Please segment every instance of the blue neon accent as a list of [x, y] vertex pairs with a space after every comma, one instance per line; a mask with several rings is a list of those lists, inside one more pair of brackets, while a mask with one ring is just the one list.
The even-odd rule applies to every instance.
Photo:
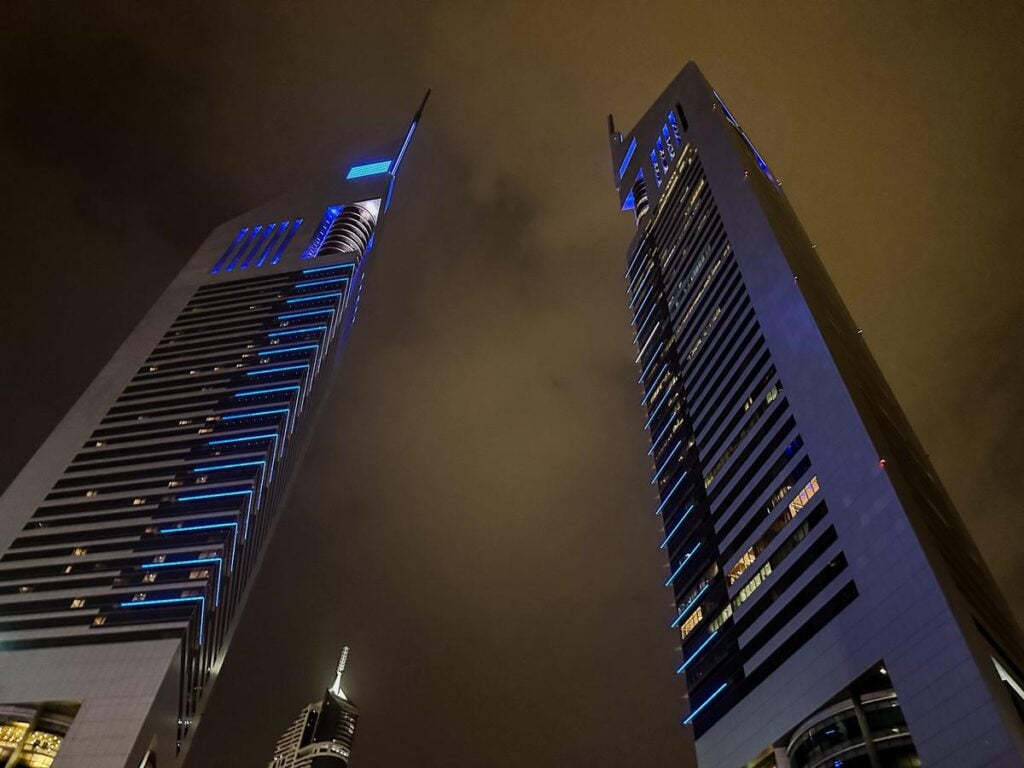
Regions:
[[141, 568], [146, 569], [164, 568], [169, 567], [188, 565], [202, 564], [214, 562], [222, 562], [222, 558], [217, 557], [213, 558], [191, 559], [190, 560], [172, 561], [157, 563], [149, 563], [141, 565]]
[[166, 528], [160, 530], [160, 534], [166, 534], [204, 530], [217, 529], [229, 527], [237, 527], [237, 522], [205, 524], [190, 526]]
[[277, 331], [268, 333], [268, 337], [272, 338], [277, 337], [322, 331], [327, 330], [327, 326], [320, 325], [322, 326], [313, 326], [306, 328], [286, 330]]
[[672, 628], [677, 627], [679, 622], [689, 614], [692, 609], [696, 606], [700, 598], [703, 594], [710, 586], [710, 581], [694, 596], [680, 614], [672, 625]]
[[290, 347], [275, 348], [260, 350], [259, 355], [264, 356], [268, 356], [286, 354], [294, 352], [312, 349], [319, 350], [319, 345], [315, 344], [309, 344]]
[[345, 268], [350, 268], [355, 266], [354, 262], [347, 262], [339, 264], [305, 269], [302, 270], [302, 274], [312, 274]]
[[276, 265], [280, 260], [283, 254], [287, 248], [296, 232], [305, 219], [300, 218], [295, 220], [285, 236], [272, 259], [271, 264]]
[[644, 429], [648, 429], [656, 417], [660, 409], [673, 393], [672, 389], [668, 388], [657, 405], [652, 412], [647, 422], [644, 426]]
[[728, 683], [724, 683], [713, 693], [683, 721], [683, 725], [689, 725], [696, 716], [715, 698], [727, 687]]
[[240, 269], [247, 269], [268, 238], [274, 231], [278, 223], [272, 223], [264, 227], [260, 236], [249, 250], [247, 255], [240, 265]]
[[384, 160], [375, 162], [352, 166], [347, 173], [346, 179], [348, 180], [387, 173], [391, 167], [393, 161], [389, 160]]
[[120, 604], [121, 607], [128, 607], [165, 604], [178, 604], [188, 602], [203, 601], [206, 599], [202, 596], [194, 596], [192, 597], [170, 598], [164, 598], [151, 600], [131, 601], [125, 601]]
[[251, 231], [241, 247], [235, 253], [230, 261], [225, 268], [225, 271], [232, 271], [237, 263], [242, 254], [251, 248], [251, 244], [257, 239], [264, 225], [256, 225]]
[[337, 278], [330, 278], [318, 280], [308, 281], [297, 283], [292, 287], [296, 288], [306, 288], [324, 285], [341, 283], [349, 281], [349, 277], [341, 277]]
[[256, 369], [246, 372], [249, 377], [290, 371], [295, 370], [301, 370], [310, 368], [308, 364], [299, 364], [295, 365], [283, 366], [269, 368]]
[[687, 518], [694, 507], [692, 503], [683, 514], [667, 535], [659, 547], [660, 549], [664, 549], [671, 538], [679, 529]]
[[277, 320], [288, 320], [303, 317], [327, 314], [334, 314], [335, 310], [333, 309], [323, 309], [321, 310], [314, 310], [288, 314], [277, 316]]
[[676, 422], [674, 417], [666, 421], [666, 424], [656, 438], [652, 441], [652, 445], [647, 454], [648, 456], [652, 455], [655, 449], [660, 443], [661, 439]]
[[628, 147], [626, 153], [618, 171], [618, 175], [620, 182], [630, 162], [637, 147], [637, 139], [634, 137]]
[[677, 674], [682, 673], [706, 647], [714, 638], [717, 634], [718, 630], [715, 630], [682, 664], [676, 671]]
[[664, 507], [671, 498], [673, 494], [680, 486], [687, 477], [688, 471], [683, 473], [683, 474], [664, 498], [656, 511], [656, 515], [660, 515]]
[[255, 265], [257, 268], [263, 266], [267, 258], [273, 250], [275, 245], [284, 233], [291, 222], [288, 219], [280, 223], [267, 243]]
[[208, 445], [218, 445], [252, 441], [262, 439], [267, 439], [272, 438], [276, 440], [278, 437], [278, 433], [268, 433], [259, 435], [217, 439], [208, 441]]
[[240, 229], [236, 237], [224, 252], [213, 268], [211, 269], [210, 274], [216, 274], [224, 263], [233, 250], [237, 247], [242, 238], [248, 233], [249, 229], [248, 227]]
[[[228, 421], [239, 420], [245, 418], [250, 418], [280, 413], [290, 414], [290, 410], [286, 408], [281, 409], [273, 409], [260, 411], [248, 412], [237, 414], [231, 414], [223, 416], [221, 420]], [[212, 442], [208, 444], [215, 444]]]
[[637, 319], [640, 313], [643, 309], [645, 305], [647, 300], [651, 294], [654, 288], [654, 283], [649, 288], [631, 320], [631, 325], [635, 325]]
[[668, 363], [666, 363], [653, 380], [651, 385], [643, 397], [640, 404], [645, 405], [649, 396], [654, 390], [668, 368]]
[[266, 462], [262, 460], [254, 461], [240, 462], [220, 465], [200, 467], [193, 468], [192, 472], [198, 473], [225, 470], [242, 467], [262, 465], [265, 466]]
[[641, 374], [640, 379], [638, 379], [638, 383], [642, 383], [654, 362], [657, 360], [660, 353], [664, 347], [664, 340], [658, 347], [651, 359]]
[[176, 501], [187, 501], [202, 500], [216, 498], [239, 496], [252, 495], [252, 490], [245, 490], [243, 491], [236, 491], [218, 492], [203, 494], [194, 494], [177, 497]]
[[623, 203], [621, 210], [625, 211], [628, 210], [635, 210], [635, 202], [634, 195], [632, 187], [626, 197]]
[[399, 167], [410, 144], [414, 133], [418, 125], [418, 121], [414, 120], [409, 127], [401, 148], [395, 161], [393, 169], [391, 171], [392, 175], [397, 175]]
[[680, 439], [664, 461], [660, 469], [658, 469], [651, 482], [653, 484], [657, 482], [661, 475], [671, 462], [677, 452], [682, 445], [682, 441]]
[[[633, 341], [634, 345], [645, 329], [647, 324], [653, 316], [654, 310], [658, 308], [655, 303], [648, 312], [644, 320], [639, 327], [634, 337]], [[651, 287], [653, 288], [653, 283]]]
[[[674, 580], [679, 574], [691, 558], [700, 547], [701, 542], [698, 542], [691, 551], [686, 554], [680, 564], [666, 582], [664, 586], [670, 586]], [[672, 627], [676, 627], [676, 623], [673, 623]]]
[[284, 387], [280, 387], [249, 391], [245, 392], [239, 392], [234, 394], [235, 398], [247, 397], [265, 394], [270, 394], [285, 391], [299, 390], [300, 386], [286, 386]]
[[330, 298], [340, 297], [344, 294], [341, 292], [333, 292], [329, 293], [321, 294], [291, 298], [286, 300], [286, 304], [293, 304], [320, 300]]

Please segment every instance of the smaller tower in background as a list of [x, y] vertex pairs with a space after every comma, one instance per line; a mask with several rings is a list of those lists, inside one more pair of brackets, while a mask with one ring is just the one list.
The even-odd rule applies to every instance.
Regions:
[[349, 652], [347, 645], [342, 651], [333, 684], [326, 690], [321, 700], [305, 707], [290, 727], [281, 735], [268, 768], [341, 768], [348, 765], [358, 717], [358, 709], [348, 698], [342, 688], [341, 683]]

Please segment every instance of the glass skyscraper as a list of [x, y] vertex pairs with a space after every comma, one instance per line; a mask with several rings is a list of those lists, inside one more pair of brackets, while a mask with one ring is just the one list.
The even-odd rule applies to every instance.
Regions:
[[854, 766], [1024, 766], [1024, 656], [1019, 629], [775, 178], [738, 121], [692, 62], [685, 67], [628, 134], [619, 134], [609, 118], [613, 174], [622, 208], [633, 215], [637, 231], [628, 252], [626, 276], [641, 394], [664, 533], [661, 546], [669, 562], [665, 584], [674, 594], [677, 611], [665, 621], [680, 638], [682, 654], [677, 673], [685, 678], [700, 768]]
[[231, 637], [233, 629], [317, 412], [356, 316], [367, 260], [422, 113], [422, 106], [404, 136], [398, 132], [390, 151], [247, 213], [216, 228], [0, 499], [0, 738], [0, 753], [6, 757], [36, 733], [61, 767], [179, 765]]
[[343, 651], [338, 664], [334, 681], [320, 700], [306, 706], [288, 729], [283, 733], [278, 742], [268, 768], [345, 768], [349, 763], [358, 717], [358, 708], [351, 702], [342, 689], [341, 683], [349, 652], [347, 646]]

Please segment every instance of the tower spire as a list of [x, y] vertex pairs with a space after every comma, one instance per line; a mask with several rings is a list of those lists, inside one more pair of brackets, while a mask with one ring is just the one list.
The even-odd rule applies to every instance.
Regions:
[[337, 667], [335, 679], [329, 691], [347, 701], [347, 697], [342, 690], [341, 683], [342, 676], [346, 666], [349, 653], [349, 647], [345, 646], [342, 651]]

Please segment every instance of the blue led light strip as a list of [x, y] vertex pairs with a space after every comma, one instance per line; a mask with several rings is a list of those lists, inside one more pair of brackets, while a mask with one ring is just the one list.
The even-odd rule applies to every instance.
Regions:
[[395, 161], [393, 169], [391, 171], [392, 175], [397, 175], [400, 166], [406, 152], [411, 142], [414, 133], [418, 125], [418, 121], [414, 120], [411, 124], [408, 130], [401, 148]]
[[[281, 413], [289, 414], [291, 412], [286, 407], [279, 409], [271, 409], [259, 411], [236, 413], [226, 415], [221, 417], [223, 421], [232, 421], [247, 418], [252, 418]], [[276, 434], [270, 436], [277, 438]]]
[[286, 300], [286, 304], [292, 304], [315, 301], [330, 298], [335, 298], [343, 296], [343, 292], [334, 292], [328, 293], [290, 298]]
[[699, 591], [678, 616], [671, 626], [671, 628], [675, 628], [679, 625], [680, 621], [686, 617], [697, 604], [700, 598], [709, 587], [710, 586], [710, 582], [703, 587]]
[[645, 430], [650, 428], [651, 425], [657, 416], [661, 408], [674, 392], [669, 387], [653, 410], [644, 426]]
[[334, 314], [335, 310], [333, 309], [324, 309], [320, 310], [313, 310], [276, 316], [278, 320], [287, 320], [304, 317], [327, 314]]
[[642, 384], [644, 379], [663, 349], [665, 342], [663, 341], [658, 347], [647, 365], [643, 370], [637, 383]]
[[[337, 277], [317, 280], [307, 281], [296, 283], [293, 287], [297, 289], [301, 288], [305, 288], [348, 282], [349, 278], [347, 277]], [[332, 267], [328, 269], [334, 269]]]
[[317, 332], [327, 330], [327, 326], [319, 325], [321, 326], [312, 326], [303, 328], [287, 330], [282, 330], [268, 333], [267, 335], [272, 338], [290, 335], [294, 335], [306, 333]]
[[262, 439], [278, 439], [278, 433], [267, 433], [258, 435], [246, 436], [231, 438], [226, 438], [216, 439], [208, 441], [208, 445], [218, 445], [252, 441]]
[[636, 312], [631, 320], [631, 325], [635, 326], [637, 318], [645, 305], [647, 300], [653, 291], [655, 286], [651, 284], [639, 305]]
[[652, 484], [656, 483], [682, 445], [682, 440], [679, 440], [674, 447], [655, 474], [651, 481]]
[[217, 583], [215, 597], [215, 606], [219, 606], [220, 600], [222, 568], [223, 562], [221, 557], [215, 557], [211, 558], [205, 558], [142, 564], [142, 569], [154, 569], [203, 564], [211, 563], [215, 562], [218, 563], [217, 576]]
[[[686, 553], [677, 568], [665, 583], [664, 586], [670, 586], [675, 579], [683, 569], [688, 562], [700, 547], [701, 542], [698, 542], [690, 552]], [[678, 616], [677, 620], [671, 625], [674, 629], [678, 621]]]
[[235, 528], [235, 535], [232, 539], [232, 556], [229, 565], [229, 570], [233, 571], [234, 567], [237, 537], [237, 522], [202, 524], [189, 526], [165, 528], [160, 530], [160, 534], [171, 534], [182, 533], [229, 528]]
[[714, 638], [717, 634], [718, 630], [714, 630], [705, 640], [682, 664], [676, 671], [676, 675], [682, 673], [706, 647]]
[[294, 365], [282, 366], [267, 368], [259, 368], [251, 370], [246, 373], [248, 377], [272, 374], [296, 370], [308, 370], [309, 366], [308, 364], [298, 364]]
[[653, 380], [651, 386], [644, 395], [640, 403], [642, 406], [646, 404], [648, 398], [655, 388], [668, 368], [668, 363], [666, 363]]
[[639, 364], [648, 346], [654, 338], [661, 324], [660, 319], [655, 325], [646, 341], [641, 348], [635, 361], [635, 363]]
[[152, 600], [132, 601], [121, 602], [119, 606], [123, 608], [169, 604], [179, 604], [198, 601], [201, 603], [200, 608], [199, 641], [199, 645], [203, 646], [205, 609], [205, 597], [201, 596], [194, 597], [168, 598]]
[[303, 345], [288, 347], [276, 347], [260, 350], [258, 354], [261, 356], [281, 355], [311, 349], [319, 351], [319, 344], [306, 344], [308, 345]]
[[351, 268], [355, 266], [355, 262], [347, 262], [338, 264], [318, 267], [305, 269], [302, 270], [302, 274], [313, 274], [345, 268]]
[[248, 397], [266, 394], [270, 394], [287, 391], [297, 391], [301, 388], [298, 386], [286, 386], [284, 387], [276, 387], [272, 388], [235, 393], [232, 397], [239, 398]]
[[392, 164], [392, 160], [383, 160], [370, 163], [352, 166], [347, 173], [346, 178], [348, 180], [383, 174], [388, 172]]
[[635, 137], [630, 142], [623, 160], [618, 170], [618, 175], [620, 182], [627, 169], [637, 147], [637, 141]]
[[[632, 342], [635, 344], [645, 329], [647, 324], [653, 316], [654, 312], [658, 305], [653, 304], [637, 331]], [[653, 288], [653, 283], [651, 287]]]
[[300, 218], [295, 220], [282, 241], [271, 261], [271, 265], [276, 265], [280, 260], [283, 254], [286, 250], [296, 232], [305, 219]]
[[671, 538], [679, 529], [687, 518], [694, 507], [692, 503], [684, 512], [681, 517], [666, 536], [662, 543], [660, 544], [659, 549], [664, 549]]
[[720, 687], [705, 700], [700, 706], [693, 710], [689, 716], [683, 721], [683, 725], [689, 725], [698, 714], [714, 699], [727, 687], [727, 683], [723, 683]]
[[656, 511], [656, 515], [660, 515], [662, 513], [663, 509], [674, 493], [680, 486], [686, 478], [688, 472], [684, 472], [683, 474], [664, 498]]
[[666, 423], [659, 434], [652, 442], [651, 447], [646, 455], [651, 456], [656, 448], [660, 443], [661, 440], [670, 428], [672, 426], [676, 423], [675, 416], [666, 421]]

